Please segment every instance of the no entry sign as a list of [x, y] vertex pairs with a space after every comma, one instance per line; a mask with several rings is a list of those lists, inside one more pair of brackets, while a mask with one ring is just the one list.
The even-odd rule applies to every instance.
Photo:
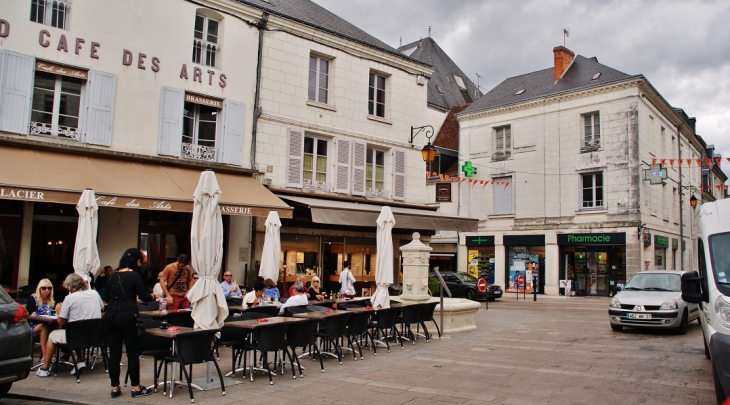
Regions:
[[480, 278], [477, 283], [478, 290], [481, 292], [486, 292], [487, 288], [487, 284], [485, 280], [482, 278]]

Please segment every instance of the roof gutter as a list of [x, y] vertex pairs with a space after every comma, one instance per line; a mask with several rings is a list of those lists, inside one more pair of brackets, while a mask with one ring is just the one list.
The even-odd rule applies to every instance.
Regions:
[[251, 150], [250, 154], [251, 168], [256, 170], [256, 154], [257, 132], [257, 126], [258, 120], [261, 114], [260, 101], [261, 76], [262, 66], [262, 55], [264, 34], [268, 20], [269, 14], [264, 10], [260, 21], [256, 25], [258, 32], [259, 38], [257, 59], [256, 80], [255, 95], [253, 111]]

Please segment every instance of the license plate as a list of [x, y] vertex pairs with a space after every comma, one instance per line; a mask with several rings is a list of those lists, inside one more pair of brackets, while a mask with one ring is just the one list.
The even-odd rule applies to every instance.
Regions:
[[628, 313], [627, 316], [627, 318], [632, 319], [643, 319], [647, 320], [652, 319], [652, 315], [650, 314], [632, 313]]

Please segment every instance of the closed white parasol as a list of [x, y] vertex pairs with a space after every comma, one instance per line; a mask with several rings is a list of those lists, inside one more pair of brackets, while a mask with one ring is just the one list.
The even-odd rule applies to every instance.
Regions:
[[376, 269], [375, 279], [377, 287], [375, 292], [371, 298], [371, 301], [374, 308], [390, 308], [390, 298], [388, 289], [393, 283], [393, 255], [392, 230], [396, 223], [390, 207], [384, 205], [376, 222], [377, 228], [377, 242]]
[[259, 276], [265, 279], [270, 279], [276, 282], [279, 277], [279, 267], [281, 247], [280, 234], [281, 223], [277, 211], [272, 210], [267, 217], [265, 224], [266, 230], [264, 242], [260, 269], [259, 270]]
[[76, 239], [74, 247], [73, 266], [75, 273], [79, 275], [86, 281], [90, 281], [89, 274], [97, 271], [100, 266], [100, 262], [97, 245], [98, 219], [98, 207], [95, 194], [92, 189], [85, 189], [76, 205], [79, 216]]

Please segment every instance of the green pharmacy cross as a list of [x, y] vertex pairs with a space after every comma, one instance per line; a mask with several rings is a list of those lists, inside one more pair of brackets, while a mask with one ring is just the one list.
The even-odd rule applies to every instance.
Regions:
[[463, 171], [466, 177], [470, 178], [477, 173], [477, 169], [474, 167], [470, 161], [466, 161], [462, 167], [462, 171]]
[[482, 243], [486, 243], [488, 242], [488, 238], [485, 238], [479, 237], [471, 240], [473, 241], [471, 242], [481, 245]]
[[647, 169], [644, 169], [644, 180], [649, 181], [651, 185], [665, 184], [664, 180], [668, 179], [668, 170], [660, 164], [658, 165], [654, 165]]

